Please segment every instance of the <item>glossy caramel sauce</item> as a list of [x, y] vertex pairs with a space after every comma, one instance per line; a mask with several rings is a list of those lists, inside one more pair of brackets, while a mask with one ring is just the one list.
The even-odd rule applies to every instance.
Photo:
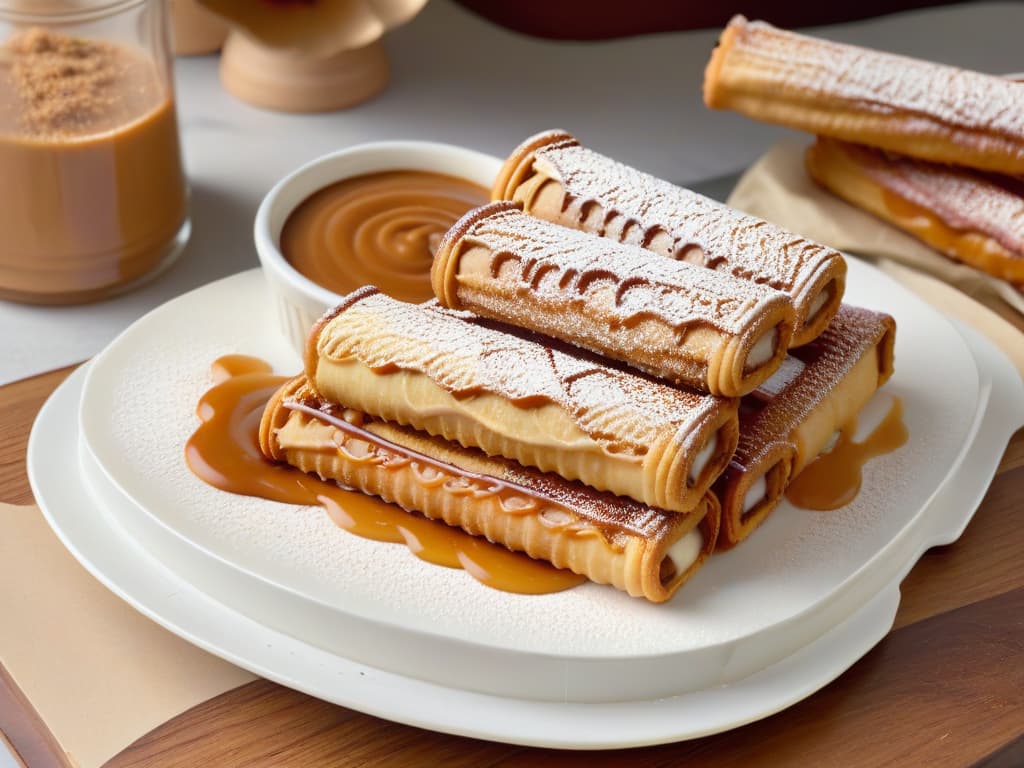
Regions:
[[404, 543], [414, 555], [427, 562], [465, 570], [484, 585], [504, 591], [528, 594], [542, 594], [560, 591], [581, 584], [586, 578], [518, 553], [372, 497], [344, 488], [284, 464], [275, 464], [264, 457], [259, 447], [259, 426], [265, 404], [287, 378], [273, 375], [267, 362], [245, 355], [231, 355], [219, 358], [211, 367], [216, 384], [201, 397], [196, 412], [202, 422], [185, 445], [186, 462], [193, 473], [209, 484], [224, 491], [294, 504], [323, 506], [333, 522], [353, 534], [376, 541]]
[[958, 237], [962, 236], [963, 232], [959, 232], [943, 222], [932, 212], [887, 189], [881, 189], [883, 202], [887, 210], [919, 237], [925, 240], [934, 247], [947, 252], [955, 252]]
[[909, 434], [903, 420], [902, 401], [896, 397], [886, 416], [863, 442], [854, 442], [852, 438], [856, 428], [855, 422], [843, 428], [836, 444], [831, 451], [820, 456], [808, 465], [790, 484], [786, 492], [787, 499], [797, 506], [805, 509], [829, 511], [843, 507], [856, 497], [862, 484], [862, 468], [869, 459], [894, 451], [907, 441]]
[[344, 295], [364, 285], [374, 285], [396, 299], [416, 303], [432, 299], [430, 272], [435, 249], [442, 235], [467, 211], [489, 201], [489, 191], [464, 179], [433, 172], [400, 170], [374, 173], [346, 179], [319, 190], [298, 206], [285, 222], [280, 241], [282, 254], [303, 275], [329, 290]]

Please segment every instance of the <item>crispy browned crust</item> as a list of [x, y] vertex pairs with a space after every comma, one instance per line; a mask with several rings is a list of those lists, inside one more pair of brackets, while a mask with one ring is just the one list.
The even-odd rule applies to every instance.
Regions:
[[1024, 86], [1003, 78], [794, 33], [736, 15], [728, 24], [706, 68], [703, 89], [705, 103], [711, 108], [730, 109], [759, 120], [884, 149], [929, 161], [967, 166], [1000, 173], [1024, 174], [1024, 114], [1020, 109]]
[[[794, 329], [789, 347], [806, 344], [822, 332], [839, 307], [845, 287], [846, 263], [839, 252], [608, 158], [585, 147], [565, 131], [548, 131], [526, 141], [506, 159], [491, 198], [515, 201], [528, 215], [630, 245], [637, 245], [669, 258], [694, 264], [784, 292], [790, 297], [794, 310]], [[434, 272], [434, 291], [442, 289]]]
[[537, 151], [546, 147], [578, 144], [576, 138], [568, 132], [558, 129], [553, 129], [536, 134], [529, 138], [512, 151], [500, 170], [492, 188], [491, 201], [511, 200], [516, 189], [532, 172], [533, 159]]
[[[267, 456], [375, 496], [537, 558], [657, 603], [669, 600], [712, 553], [718, 534], [721, 506], [709, 491], [692, 511], [682, 514], [663, 511], [533, 470], [394, 424], [369, 419], [358, 427], [331, 417], [303, 377], [297, 377], [282, 387], [267, 406], [261, 426], [261, 447]], [[703, 539], [698, 557], [685, 567], [675, 568], [664, 563], [671, 545], [697, 528]], [[321, 435], [325, 425], [334, 429], [329, 440], [303, 446], [283, 444], [280, 432], [287, 422], [301, 433], [312, 427]], [[359, 443], [358, 452], [346, 449], [351, 439]]]

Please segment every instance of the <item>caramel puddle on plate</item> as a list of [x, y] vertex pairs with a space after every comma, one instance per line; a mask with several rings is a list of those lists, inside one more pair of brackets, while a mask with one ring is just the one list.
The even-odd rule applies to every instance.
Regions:
[[863, 442], [854, 442], [852, 437], [856, 429], [856, 421], [842, 429], [839, 438], [831, 452], [821, 455], [806, 467], [791, 483], [786, 491], [786, 498], [797, 506], [806, 509], [822, 511], [829, 511], [841, 508], [850, 502], [857, 496], [862, 484], [862, 467], [869, 459], [894, 451], [907, 441], [909, 434], [903, 420], [902, 400], [895, 398], [886, 416]]
[[524, 594], [544, 594], [565, 590], [584, 582], [586, 578], [497, 545], [357, 491], [351, 491], [287, 465], [270, 462], [260, 453], [258, 436], [260, 421], [266, 402], [288, 378], [274, 375], [266, 361], [243, 355], [229, 355], [217, 359], [211, 367], [215, 385], [200, 398], [196, 412], [202, 423], [188, 440], [185, 449], [186, 462], [193, 473], [212, 486], [233, 493], [306, 506], [321, 505], [336, 525], [360, 537], [385, 542], [404, 543], [414, 555], [427, 562], [451, 568], [463, 568], [482, 584], [495, 589]]

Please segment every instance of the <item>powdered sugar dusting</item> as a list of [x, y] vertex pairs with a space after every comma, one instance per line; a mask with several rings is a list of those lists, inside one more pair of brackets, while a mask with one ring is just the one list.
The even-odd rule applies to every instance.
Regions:
[[333, 360], [353, 358], [375, 370], [399, 369], [420, 372], [459, 398], [482, 392], [494, 394], [526, 407], [539, 401], [557, 404], [573, 417], [582, 431], [609, 451], [643, 455], [659, 435], [676, 432], [701, 421], [724, 403], [716, 397], [681, 390], [619, 368], [594, 356], [556, 346], [433, 304], [411, 305], [378, 293], [366, 293], [323, 327], [316, 347], [320, 357]]
[[[811, 276], [829, 262], [842, 263], [842, 256], [838, 252], [695, 193], [630, 167], [578, 145], [558, 145], [537, 150], [535, 167], [561, 182], [565, 190], [564, 215], [582, 224], [588, 204], [596, 203], [605, 210], [605, 222], [622, 216], [642, 228], [644, 244], [652, 244], [658, 232], [667, 233], [671, 244], [666, 255], [676, 258], [693, 258], [694, 247], [703, 251], [702, 266], [722, 271], [741, 279], [767, 285], [795, 296]], [[629, 231], [626, 224], [620, 231]]]
[[[479, 219], [468, 228], [464, 236], [467, 241], [482, 245], [492, 251], [492, 274], [497, 281], [505, 280], [519, 287], [530, 288], [540, 302], [550, 297], [584, 296], [596, 287], [607, 290], [610, 284], [615, 293], [612, 322], [628, 326], [641, 317], [655, 317], [667, 324], [677, 339], [692, 325], [704, 325], [738, 335], [771, 304], [785, 301], [784, 297], [766, 287], [686, 263], [667, 260], [642, 248], [621, 244], [533, 217], [514, 209], [504, 209]], [[499, 269], [503, 260], [510, 257], [515, 259], [519, 269]]]
[[947, 126], [993, 133], [1018, 142], [1024, 142], [1024, 85], [1002, 78], [939, 64], [810, 37], [778, 29], [764, 22], [749, 22], [739, 19], [729, 25], [737, 31], [734, 47], [730, 54], [744, 57], [744, 76], [759, 80], [763, 88], [784, 98], [789, 94], [801, 94], [803, 98], [821, 98], [828, 103], [845, 102], [874, 113], [898, 115], [902, 113]]

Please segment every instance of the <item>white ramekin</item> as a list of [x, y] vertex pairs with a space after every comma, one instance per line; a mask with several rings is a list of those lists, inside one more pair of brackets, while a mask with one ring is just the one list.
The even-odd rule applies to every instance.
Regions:
[[286, 261], [280, 250], [280, 235], [285, 222], [294, 209], [316, 191], [342, 179], [377, 171], [400, 170], [434, 171], [463, 178], [490, 189], [502, 163], [498, 158], [457, 146], [419, 141], [390, 141], [356, 145], [315, 159], [280, 180], [263, 199], [255, 217], [254, 235], [257, 252], [275, 304], [281, 330], [301, 355], [310, 326], [328, 309], [336, 305], [342, 297], [304, 277]]

